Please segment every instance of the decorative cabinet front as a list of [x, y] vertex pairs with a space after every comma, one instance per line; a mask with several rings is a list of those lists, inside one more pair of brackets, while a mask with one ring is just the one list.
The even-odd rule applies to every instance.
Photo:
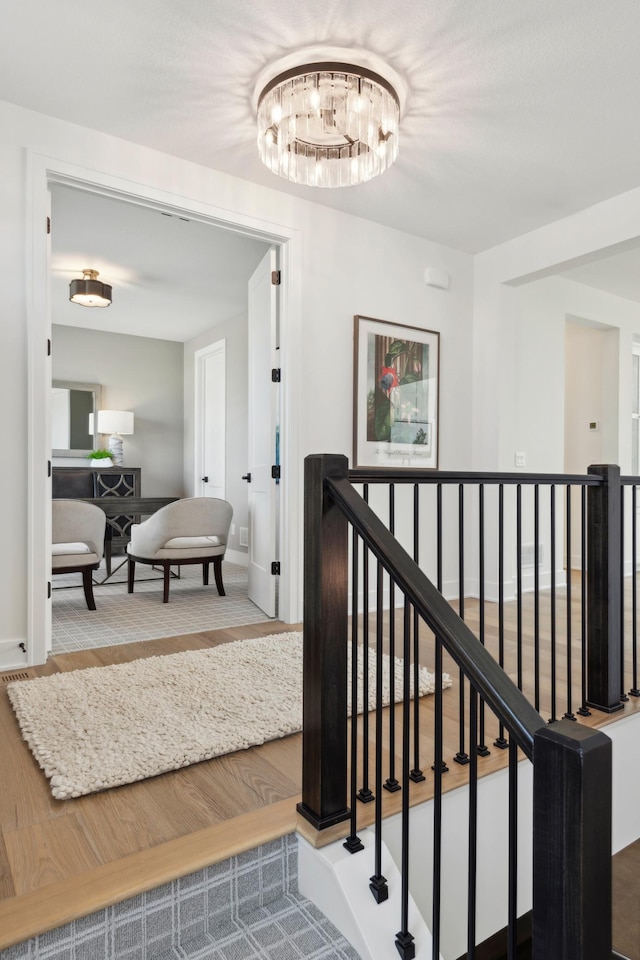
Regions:
[[[56, 467], [52, 467], [52, 498], [91, 499], [105, 497], [141, 497], [141, 467], [84, 468], [80, 467]], [[132, 523], [139, 522], [139, 517], [125, 514], [123, 505], [123, 516], [107, 517], [105, 544], [105, 559], [108, 576], [111, 572], [111, 558], [113, 553], [123, 552], [130, 539], [130, 528]]]

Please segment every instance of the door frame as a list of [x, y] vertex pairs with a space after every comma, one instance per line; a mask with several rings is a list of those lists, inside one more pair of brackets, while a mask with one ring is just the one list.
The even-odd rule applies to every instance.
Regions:
[[[195, 496], [204, 496], [202, 481], [199, 476], [204, 469], [204, 452], [205, 448], [204, 431], [207, 417], [205, 389], [205, 361], [213, 357], [222, 357], [222, 361], [224, 373], [223, 398], [221, 411], [223, 424], [223, 431], [226, 445], [226, 338], [221, 339], [195, 351], [194, 356], [195, 369], [194, 374], [195, 393], [194, 426], [194, 460], [192, 486]], [[226, 451], [225, 449], [223, 489], [222, 499], [226, 498]]]
[[51, 338], [50, 280], [48, 258], [49, 244], [46, 227], [49, 210], [49, 184], [56, 183], [182, 215], [242, 233], [278, 246], [282, 275], [280, 291], [280, 343], [282, 382], [280, 415], [282, 479], [279, 536], [282, 575], [280, 579], [280, 619], [293, 624], [302, 617], [300, 574], [302, 547], [300, 535], [301, 483], [299, 403], [294, 403], [300, 388], [302, 251], [299, 230], [286, 224], [253, 216], [96, 169], [91, 169], [27, 149], [26, 273], [27, 283], [28, 378], [27, 448], [28, 452], [28, 525], [27, 664], [44, 663], [51, 646], [51, 601], [49, 597], [51, 517], [50, 440], [50, 406], [51, 360], [46, 347]]

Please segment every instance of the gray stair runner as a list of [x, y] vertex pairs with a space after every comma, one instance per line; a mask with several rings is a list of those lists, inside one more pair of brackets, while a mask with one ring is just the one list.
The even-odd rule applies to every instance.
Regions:
[[73, 922], [1, 952], [0, 960], [250, 960], [255, 957], [264, 960], [359, 960], [359, 955], [315, 906], [299, 894], [297, 879], [297, 845], [295, 836], [290, 835]]

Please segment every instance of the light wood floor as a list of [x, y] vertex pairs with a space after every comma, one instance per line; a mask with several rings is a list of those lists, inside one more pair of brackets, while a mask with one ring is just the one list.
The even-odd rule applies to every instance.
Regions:
[[[315, 837], [295, 811], [301, 788], [301, 734], [295, 735], [130, 785], [73, 800], [54, 801], [44, 777], [21, 736], [0, 676], [0, 768], [4, 771], [0, 802], [0, 949], [61, 924], [299, 828], [313, 841]], [[44, 666], [28, 671], [34, 676], [205, 647], [297, 628], [273, 622], [54, 656]], [[450, 770], [442, 779], [445, 790], [466, 782], [469, 768], [450, 761], [459, 748], [458, 708], [459, 692], [457, 669], [445, 662], [453, 677], [453, 687], [444, 693], [444, 753]], [[420, 700], [421, 765], [428, 777], [424, 783], [411, 785], [411, 803], [430, 798], [433, 790], [432, 762], [433, 696]], [[480, 773], [489, 773], [506, 765], [508, 752], [491, 747], [498, 731], [493, 719], [487, 721], [487, 741], [492, 754], [480, 760]], [[514, 643], [515, 605], [508, 605], [507, 670], [516, 674]], [[433, 667], [433, 641], [425, 629], [420, 636], [420, 661]], [[542, 700], [549, 700], [549, 655], [541, 655]], [[486, 643], [491, 648], [495, 606], [487, 604], [485, 617]], [[399, 809], [401, 793], [384, 793], [385, 816]], [[371, 823], [374, 804], [358, 804], [359, 824]], [[465, 618], [473, 628], [477, 627], [478, 603], [466, 602]], [[323, 832], [322, 843], [346, 834], [344, 826]], [[596, 713], [585, 721], [597, 726], [617, 718]], [[528, 657], [524, 673], [529, 684], [530, 640], [525, 641], [523, 657]], [[385, 758], [389, 757], [388, 714], [385, 710]], [[640, 708], [640, 702], [632, 698], [623, 714]], [[373, 787], [373, 756], [369, 776]], [[401, 615], [397, 613], [397, 637]]]

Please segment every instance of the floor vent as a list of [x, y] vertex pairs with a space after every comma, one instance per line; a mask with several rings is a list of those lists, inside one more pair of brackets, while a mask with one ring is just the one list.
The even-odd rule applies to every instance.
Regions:
[[0, 674], [0, 684], [6, 684], [22, 680], [30, 679], [30, 673], [26, 671], [21, 671], [17, 672], [11, 673], [6, 673]]

